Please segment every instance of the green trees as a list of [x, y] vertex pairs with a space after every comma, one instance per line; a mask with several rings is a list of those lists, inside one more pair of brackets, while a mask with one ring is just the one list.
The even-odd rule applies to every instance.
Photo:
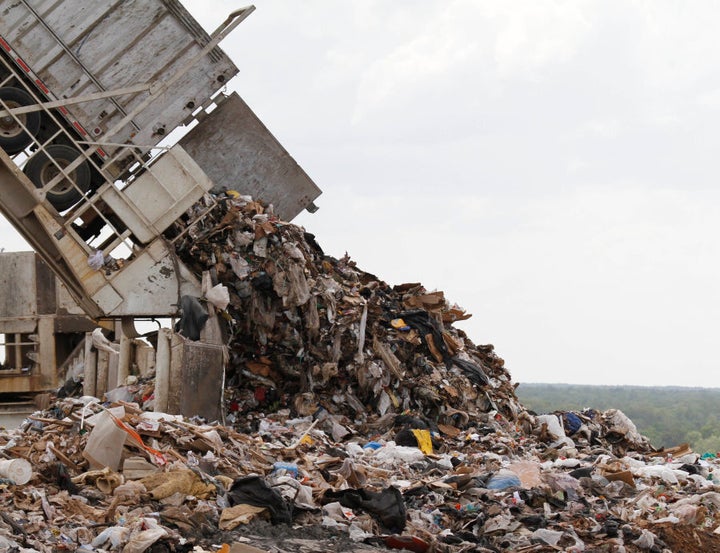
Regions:
[[634, 422], [639, 432], [648, 437], [654, 447], [672, 447], [688, 441], [696, 453], [720, 452], [720, 389], [710, 388], [618, 386], [586, 386], [582, 385], [521, 383], [515, 391], [525, 407], [537, 413], [580, 410], [587, 408], [602, 410], [613, 408], [620, 409]]

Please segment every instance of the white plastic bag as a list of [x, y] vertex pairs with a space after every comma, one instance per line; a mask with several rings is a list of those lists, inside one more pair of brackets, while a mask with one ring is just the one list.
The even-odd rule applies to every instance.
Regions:
[[220, 310], [225, 310], [228, 305], [230, 300], [228, 288], [224, 284], [219, 284], [209, 289], [206, 293], [206, 299], [213, 305]]
[[129, 528], [120, 526], [113, 526], [105, 529], [93, 539], [90, 545], [95, 548], [102, 547], [108, 542], [114, 549], [119, 547], [127, 538], [130, 532]]
[[104, 256], [102, 251], [98, 250], [89, 255], [87, 262], [89, 266], [94, 270], [99, 270], [103, 268], [104, 262]]

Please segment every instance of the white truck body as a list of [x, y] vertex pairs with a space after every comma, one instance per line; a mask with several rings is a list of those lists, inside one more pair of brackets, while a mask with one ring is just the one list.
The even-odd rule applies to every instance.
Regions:
[[[219, 47], [214, 48], [197, 63], [191, 63], [211, 39], [179, 2], [172, 0], [18, 0], [0, 0], [0, 45], [8, 53], [13, 52], [19, 68], [39, 80], [40, 91], [50, 100], [74, 98], [145, 85], [149, 87], [168, 80], [189, 65], [189, 69], [167, 90], [159, 94], [144, 108], [135, 112], [151, 95], [150, 89], [66, 106], [69, 120], [91, 140], [115, 143], [132, 142], [145, 152], [186, 119], [237, 74], [238, 69]], [[135, 114], [111, 136], [106, 135], [131, 112]]]

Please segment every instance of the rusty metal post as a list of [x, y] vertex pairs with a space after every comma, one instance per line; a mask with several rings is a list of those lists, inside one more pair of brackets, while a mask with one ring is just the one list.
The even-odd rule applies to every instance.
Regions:
[[172, 333], [170, 329], [162, 328], [158, 333], [156, 359], [155, 403], [154, 408], [155, 412], [167, 412], [168, 408], [168, 398], [170, 383], [170, 344]]

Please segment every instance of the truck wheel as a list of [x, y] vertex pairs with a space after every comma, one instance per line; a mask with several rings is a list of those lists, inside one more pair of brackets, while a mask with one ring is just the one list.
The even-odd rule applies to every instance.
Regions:
[[[10, 155], [18, 153], [30, 144], [32, 139], [31, 135], [35, 135], [40, 128], [41, 118], [40, 112], [36, 111], [18, 115], [17, 120], [10, 114], [0, 117], [0, 146]], [[35, 104], [34, 100], [28, 93], [21, 89], [13, 87], [2, 87], [0, 91], [0, 99], [9, 109]], [[23, 129], [19, 122], [28, 130], [30, 134]]]
[[[37, 151], [28, 161], [24, 168], [24, 172], [28, 177], [38, 188], [42, 188], [56, 176], [60, 173], [56, 164], [63, 168], [69, 166], [80, 154], [77, 150], [69, 146], [61, 144], [48, 145], [44, 150]], [[91, 178], [91, 171], [86, 159], [70, 173], [68, 178], [64, 178], [51, 189], [47, 193], [46, 197], [58, 211], [66, 210], [76, 203], [81, 198], [81, 194], [88, 190]]]

